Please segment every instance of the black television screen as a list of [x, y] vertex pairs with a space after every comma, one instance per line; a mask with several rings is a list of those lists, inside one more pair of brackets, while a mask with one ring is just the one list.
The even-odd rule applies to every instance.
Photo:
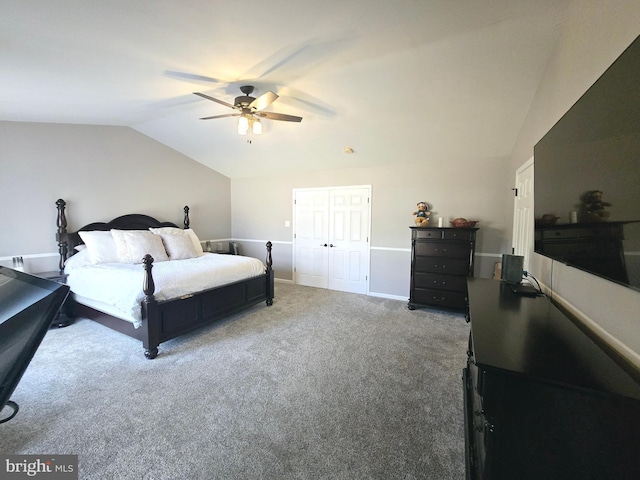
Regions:
[[640, 290], [640, 38], [639, 36], [534, 147], [534, 182], [535, 252], [615, 282]]
[[0, 266], [0, 410], [5, 414], [4, 408], [9, 404], [14, 410], [13, 414], [4, 418], [4, 422], [13, 417], [17, 411], [17, 405], [10, 403], [10, 398], [46, 333], [53, 320], [59, 311], [69, 291], [69, 287], [58, 283]]

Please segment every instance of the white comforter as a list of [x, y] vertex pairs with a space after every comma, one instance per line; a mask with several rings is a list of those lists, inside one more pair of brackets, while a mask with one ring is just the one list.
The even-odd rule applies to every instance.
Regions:
[[[75, 295], [109, 306], [111, 311], [121, 312], [120, 318], [132, 320], [136, 328], [141, 325], [141, 302], [144, 297], [143, 289], [144, 269], [142, 264], [109, 263], [91, 264], [85, 251], [81, 251], [69, 259], [65, 266], [65, 271], [68, 275], [67, 283]], [[265, 266], [259, 259], [240, 256], [206, 253], [199, 257], [182, 260], [176, 260], [154, 263], [152, 271], [155, 287], [155, 298], [159, 301], [175, 298], [244, 279], [260, 275], [265, 273]]]

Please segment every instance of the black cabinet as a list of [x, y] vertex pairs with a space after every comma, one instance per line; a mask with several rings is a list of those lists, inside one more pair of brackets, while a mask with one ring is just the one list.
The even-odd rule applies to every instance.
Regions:
[[640, 371], [607, 353], [606, 349], [593, 340], [546, 298], [518, 296], [497, 280], [473, 278], [468, 280], [469, 312], [471, 327], [467, 366], [463, 372], [467, 479], [640, 479], [640, 457], [637, 453], [640, 437]]
[[473, 275], [474, 267], [475, 239], [477, 228], [446, 228], [410, 227], [412, 248], [411, 266], [410, 296], [408, 305], [409, 309], [414, 309], [419, 306], [433, 306], [465, 310], [467, 306], [467, 291], [466, 278]]
[[[74, 314], [73, 311], [73, 303], [70, 299], [71, 295], [69, 295], [63, 304], [58, 314], [51, 324], [51, 328], [61, 328], [70, 325], [73, 321]], [[50, 271], [46, 272], [35, 273], [36, 276], [62, 284], [66, 284], [67, 275], [58, 271]]]

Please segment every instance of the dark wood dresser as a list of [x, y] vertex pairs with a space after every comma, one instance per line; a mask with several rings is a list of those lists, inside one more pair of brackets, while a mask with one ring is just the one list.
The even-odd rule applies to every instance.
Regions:
[[467, 479], [618, 479], [640, 479], [640, 385], [638, 368], [617, 362], [545, 297], [527, 297], [514, 294], [508, 286], [496, 280], [473, 278], [468, 280], [469, 314], [471, 325], [467, 367], [463, 371]]
[[474, 268], [475, 241], [477, 228], [449, 228], [411, 227], [411, 269], [409, 309], [414, 309], [421, 306], [435, 306], [463, 310], [467, 309], [467, 277], [473, 276]]

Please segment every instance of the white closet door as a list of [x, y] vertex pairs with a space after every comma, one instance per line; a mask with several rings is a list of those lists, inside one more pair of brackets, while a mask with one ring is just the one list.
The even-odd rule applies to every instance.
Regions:
[[300, 190], [294, 191], [294, 219], [295, 223], [294, 250], [294, 281], [298, 284], [358, 293], [367, 293], [370, 260], [369, 236], [370, 228], [370, 187], [352, 187]]
[[329, 251], [328, 247], [329, 227], [329, 195], [327, 190], [300, 190], [295, 192], [294, 203], [295, 249], [295, 272], [294, 279], [297, 284], [324, 288], [328, 288], [328, 259]]
[[359, 293], [367, 293], [369, 265], [369, 188], [364, 188], [330, 189], [330, 210], [329, 265], [328, 269], [330, 289]]

